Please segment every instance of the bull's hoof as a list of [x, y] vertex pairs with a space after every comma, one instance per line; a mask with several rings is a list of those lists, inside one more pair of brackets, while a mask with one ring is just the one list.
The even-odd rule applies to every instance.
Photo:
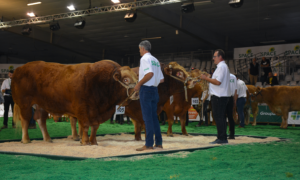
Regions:
[[21, 143], [26, 144], [31, 143], [31, 141], [29, 140], [23, 140], [25, 141], [21, 140]]
[[98, 143], [96, 142], [91, 142], [90, 145], [98, 145]]
[[81, 141], [81, 145], [84, 146], [90, 145], [90, 142], [86, 142], [82, 143]]
[[256, 124], [252, 124], [252, 126], [256, 126]]
[[75, 138], [71, 138], [75, 141], [79, 141], [80, 140], [79, 136]]
[[49, 140], [45, 140], [45, 142], [53, 143], [52, 139], [47, 139]]
[[173, 134], [169, 134], [169, 135], [166, 136], [168, 137], [174, 137]]
[[143, 139], [139, 138], [135, 138], [135, 141], [141, 141]]
[[188, 136], [190, 135], [186, 134], [188, 133], [182, 135]]

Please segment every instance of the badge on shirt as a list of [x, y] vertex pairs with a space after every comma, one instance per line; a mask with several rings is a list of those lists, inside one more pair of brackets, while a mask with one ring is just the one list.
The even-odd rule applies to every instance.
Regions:
[[170, 106], [173, 102], [173, 96], [174, 95], [170, 96]]
[[192, 98], [191, 101], [192, 101], [192, 105], [198, 105], [199, 103], [199, 98], [198, 97], [196, 98]]
[[[116, 112], [115, 113], [116, 113], [116, 115], [124, 114], [125, 113], [125, 106], [122, 106], [119, 108], [119, 105], [116, 105]], [[119, 108], [119, 109], [118, 108]]]

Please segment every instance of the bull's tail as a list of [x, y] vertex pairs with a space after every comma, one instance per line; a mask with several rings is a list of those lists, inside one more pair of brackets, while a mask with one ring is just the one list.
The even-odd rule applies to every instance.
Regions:
[[17, 127], [21, 127], [21, 123], [20, 123], [22, 118], [21, 115], [21, 110], [19, 106], [15, 103], [14, 106], [13, 116], [13, 120], [15, 124]]

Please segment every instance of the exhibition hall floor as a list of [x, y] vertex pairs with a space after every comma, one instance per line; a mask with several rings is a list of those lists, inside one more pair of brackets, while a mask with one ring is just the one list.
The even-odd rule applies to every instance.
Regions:
[[[16, 155], [0, 154], [0, 176], [4, 179], [288, 179], [300, 179], [300, 158], [299, 154], [300, 146], [300, 127], [288, 127], [288, 129], [280, 129], [279, 126], [265, 125], [259, 125], [254, 127], [250, 125], [243, 129], [236, 128], [236, 135], [266, 136], [286, 138], [290, 141], [276, 142], [230, 145], [223, 145], [209, 149], [199, 150], [192, 152], [180, 152], [169, 154], [161, 154], [141, 156], [112, 158], [77, 160], [54, 160], [49, 158], [20, 155]], [[71, 135], [70, 122], [60, 122], [56, 123], [51, 120], [47, 121], [48, 132], [52, 138]], [[110, 124], [108, 121], [99, 127], [97, 134], [129, 133], [134, 131], [133, 125], [128, 125]], [[9, 121], [9, 128], [5, 129], [0, 132], [0, 140], [17, 139], [21, 139], [21, 132], [11, 128], [11, 118]], [[216, 134], [216, 127], [212, 126], [195, 128], [196, 122], [188, 124], [187, 129], [187, 133]], [[43, 138], [39, 128], [29, 130], [29, 135], [31, 139], [36, 138]], [[173, 124], [173, 132], [180, 133], [181, 129], [180, 124]], [[161, 126], [162, 132], [167, 132], [167, 125]], [[0, 118], [1, 127], [4, 119]]]

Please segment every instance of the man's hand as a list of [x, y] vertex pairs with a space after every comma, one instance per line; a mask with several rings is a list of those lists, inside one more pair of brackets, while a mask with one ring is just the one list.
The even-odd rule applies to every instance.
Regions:
[[140, 89], [141, 86], [138, 82], [138, 84], [136, 84], [135, 88], [134, 86], [134, 91], [138, 92]]
[[200, 79], [206, 80], [207, 76], [203, 74], [201, 76], [200, 74]]

